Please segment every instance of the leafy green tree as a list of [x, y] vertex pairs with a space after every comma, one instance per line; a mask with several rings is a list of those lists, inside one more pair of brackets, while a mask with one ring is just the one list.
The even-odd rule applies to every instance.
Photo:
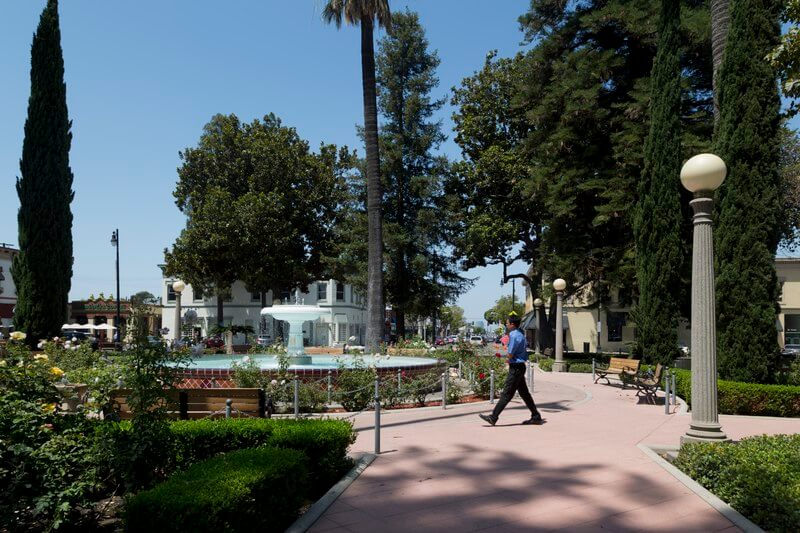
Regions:
[[73, 258], [72, 224], [73, 218], [70, 207], [74, 194], [72, 190], [73, 175], [69, 165], [69, 153], [72, 137], [66, 101], [66, 91], [57, 0], [48, 0], [47, 6], [43, 9], [31, 49], [31, 88], [20, 165], [21, 175], [15, 183], [20, 204], [18, 215], [18, 227], [20, 252], [14, 257], [11, 270], [17, 292], [17, 300], [14, 323], [16, 329], [27, 333], [26, 343], [34, 347], [39, 341], [58, 334], [68, 315], [68, 295], [71, 285]]
[[[452, 198], [451, 211], [460, 224], [463, 237], [455, 247], [469, 266], [494, 263], [506, 265], [519, 258], [531, 266], [524, 278], [537, 297], [544, 272], [567, 279], [569, 294], [600, 290], [599, 285], [619, 287], [623, 300], [632, 301], [636, 294], [635, 249], [632, 227], [644, 157], [642, 142], [649, 130], [650, 75], [656, 50], [658, 1], [635, 2], [623, 0], [566, 3], [555, 0], [533, 0], [529, 11], [519, 19], [531, 49], [508, 60], [490, 56], [482, 70], [463, 81], [454, 94], [456, 138], [464, 157], [447, 189]], [[706, 148], [712, 125], [710, 32], [707, 6], [700, 2], [683, 1], [680, 66], [684, 74], [681, 107], [683, 157]]]
[[781, 237], [780, 246], [787, 250], [796, 250], [800, 242], [800, 140], [796, 131], [783, 127], [781, 131], [780, 171], [781, 177], [779, 196], [782, 206], [779, 222], [781, 226], [780, 233]]
[[444, 306], [440, 309], [438, 314], [440, 322], [440, 331], [447, 331], [454, 332], [465, 325], [464, 314], [463, 308], [455, 305]]
[[154, 295], [148, 291], [140, 291], [130, 296], [129, 300], [133, 306], [133, 304], [146, 304], [154, 302], [156, 299], [155, 295]]
[[322, 276], [324, 268], [321, 258], [327, 253], [338, 220], [341, 204], [346, 198], [345, 177], [353, 163], [353, 155], [332, 145], [321, 145], [319, 154], [313, 153], [293, 128], [284, 127], [274, 114], [243, 125], [235, 115], [216, 115], [205, 127], [199, 145], [181, 152], [182, 164], [175, 193], [177, 206], [188, 216], [187, 224], [171, 250], [165, 250], [167, 275], [176, 275], [205, 292], [216, 292], [218, 305], [218, 325], [222, 325], [222, 303], [230, 286], [237, 280], [243, 280], [250, 290], [264, 292], [286, 288], [303, 288]]
[[780, 32], [778, 20], [779, 2], [772, 0], [734, 0], [730, 6], [730, 24], [727, 45], [718, 82], [720, 113], [714, 141], [715, 152], [727, 163], [728, 177], [717, 193], [718, 221], [715, 237], [716, 267], [716, 303], [718, 330], [718, 366], [721, 377], [738, 381], [761, 382], [769, 380], [774, 369], [778, 349], [776, 327], [778, 285], [774, 259], [780, 236], [781, 203], [778, 195], [780, 187], [779, 162], [779, 102], [775, 71], [763, 58], [776, 46]]
[[381, 183], [379, 172], [379, 153], [373, 32], [376, 20], [379, 27], [389, 28], [391, 24], [391, 14], [388, 0], [327, 0], [322, 16], [325, 21], [341, 27], [342, 22], [360, 26], [361, 34], [361, 52], [364, 113], [364, 131], [366, 155], [367, 206], [368, 220], [368, 268], [366, 345], [369, 350], [377, 353], [384, 329], [383, 242], [381, 200], [382, 196]]
[[800, 21], [800, 0], [785, 0], [783, 16], [783, 21], [789, 23], [789, 29], [782, 37], [780, 42], [768, 57], [772, 64], [778, 71], [784, 95], [793, 100], [787, 113], [791, 116], [795, 115], [800, 109], [797, 104], [797, 100], [800, 96], [800, 29], [798, 25]]
[[490, 324], [504, 324], [506, 319], [508, 318], [512, 310], [521, 315], [524, 308], [524, 303], [517, 301], [512, 303], [512, 298], [509, 294], [505, 296], [501, 296], [495, 303], [495, 305], [484, 313], [484, 319]]
[[646, 140], [643, 173], [638, 185], [638, 200], [634, 225], [638, 290], [638, 298], [634, 313], [638, 336], [638, 343], [647, 361], [670, 364], [677, 355], [677, 323], [680, 307], [681, 270], [685, 251], [681, 236], [681, 197], [678, 179], [681, 163], [681, 135], [680, 131], [681, 79], [679, 55], [680, 5], [679, 0], [662, 0], [658, 23], [659, 40], [651, 78], [650, 132]]

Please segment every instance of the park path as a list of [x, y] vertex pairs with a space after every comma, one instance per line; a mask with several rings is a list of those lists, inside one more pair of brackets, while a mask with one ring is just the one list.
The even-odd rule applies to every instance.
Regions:
[[[318, 520], [309, 531], [318, 532], [493, 531], [499, 532], [568, 530], [573, 531], [740, 531], [736, 526], [644, 454], [636, 444], [676, 445], [690, 422], [689, 414], [664, 414], [664, 406], [641, 403], [632, 391], [593, 383], [587, 374], [545, 374], [537, 370], [534, 397], [547, 422], [541, 426], [518, 425], [529, 415], [518, 398], [508, 406], [495, 427], [488, 426], [475, 415], [490, 410], [489, 403], [382, 412], [382, 453]], [[757, 433], [800, 433], [800, 419], [791, 419], [721, 416], [722, 428], [734, 439]], [[373, 413], [365, 413], [354, 419], [359, 435], [353, 449], [354, 454], [374, 451]]]

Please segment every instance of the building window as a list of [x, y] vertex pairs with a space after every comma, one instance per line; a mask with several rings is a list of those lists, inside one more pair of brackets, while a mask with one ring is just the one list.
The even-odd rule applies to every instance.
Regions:
[[261, 300], [261, 293], [259, 292], [251, 292], [251, 301], [254, 302], [260, 302]]
[[327, 283], [318, 283], [317, 286], [317, 300], [319, 301], [323, 301], [327, 300]]
[[607, 332], [609, 342], [621, 342], [623, 339], [623, 328], [626, 323], [626, 313], [608, 312], [607, 315]]
[[168, 282], [167, 287], [167, 300], [168, 302], [172, 302], [176, 301], [176, 294], [173, 288], [173, 284]]
[[344, 284], [342, 283], [337, 282], [336, 287], [336, 300], [341, 302], [345, 301], [345, 293]]
[[194, 288], [193, 286], [193, 300], [195, 301], [202, 302], [204, 298], [204, 296], [202, 288]]
[[347, 336], [348, 324], [344, 323], [337, 323], [337, 342], [347, 342]]

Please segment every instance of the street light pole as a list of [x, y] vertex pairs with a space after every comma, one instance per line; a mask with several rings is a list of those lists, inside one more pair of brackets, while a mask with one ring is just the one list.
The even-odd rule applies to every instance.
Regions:
[[566, 365], [563, 358], [563, 331], [562, 316], [563, 294], [566, 287], [565, 279], [559, 278], [553, 282], [553, 286], [556, 292], [557, 299], [556, 320], [556, 345], [555, 347], [556, 357], [552, 368], [553, 372], [562, 372], [566, 371]]
[[116, 249], [116, 315], [115, 320], [116, 330], [114, 342], [115, 342], [115, 347], [119, 342], [121, 338], [121, 317], [120, 294], [119, 258], [119, 232], [116, 228], [112, 234], [111, 243]]
[[696, 196], [690, 203], [693, 210], [693, 231], [691, 336], [692, 404], [690, 427], [682, 438], [681, 442], [716, 442], [728, 440], [719, 423], [717, 385], [714, 269], [713, 264], [713, 235], [712, 231], [713, 193], [724, 181], [727, 171], [725, 163], [718, 156], [711, 154], [700, 154], [689, 159], [681, 169], [680, 178], [684, 187]]
[[181, 294], [185, 288], [185, 284], [180, 280], [175, 280], [172, 285], [173, 290], [176, 296], [175, 316], [174, 323], [174, 340], [176, 345], [180, 344], [181, 336]]

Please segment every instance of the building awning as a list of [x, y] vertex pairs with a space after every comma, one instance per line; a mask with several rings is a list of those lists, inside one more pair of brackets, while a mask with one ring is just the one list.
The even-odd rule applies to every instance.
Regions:
[[[535, 313], [532, 311], [523, 315], [522, 323], [522, 330], [539, 330], [538, 324]], [[569, 329], [569, 322], [567, 314], [563, 312], [562, 317], [562, 327], [565, 331]]]

